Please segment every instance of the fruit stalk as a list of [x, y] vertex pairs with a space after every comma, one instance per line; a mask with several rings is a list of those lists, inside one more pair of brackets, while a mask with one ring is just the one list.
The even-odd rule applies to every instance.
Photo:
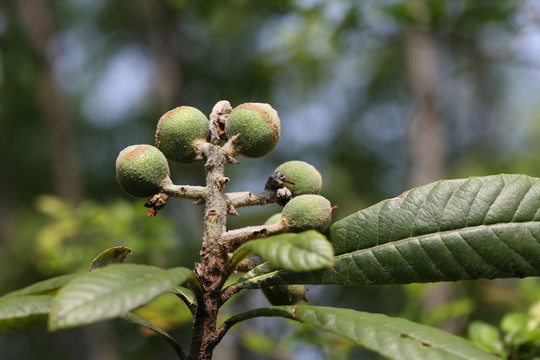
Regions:
[[234, 207], [234, 208], [247, 206], [264, 205], [271, 203], [277, 202], [276, 191], [270, 190], [265, 190], [260, 192], [248, 192], [250, 191], [241, 192], [227, 193], [226, 195], [228, 199], [230, 205]]
[[228, 252], [232, 252], [245, 242], [259, 238], [265, 238], [269, 236], [279, 234], [285, 232], [288, 228], [288, 227], [285, 221], [279, 221], [278, 223], [266, 225], [254, 226], [250, 226], [238, 229], [228, 231], [222, 235], [221, 241]]
[[168, 195], [173, 197], [196, 200], [200, 199], [204, 199], [207, 190], [206, 187], [199, 186], [183, 185], [175, 185], [171, 183], [163, 185], [162, 190], [164, 192]]

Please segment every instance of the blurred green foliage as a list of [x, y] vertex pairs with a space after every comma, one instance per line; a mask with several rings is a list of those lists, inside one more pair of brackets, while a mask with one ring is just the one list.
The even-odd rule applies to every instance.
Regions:
[[147, 263], [165, 268], [168, 264], [165, 255], [175, 248], [176, 241], [172, 223], [164, 218], [156, 218], [145, 223], [141, 221], [141, 203], [124, 200], [118, 200], [108, 206], [104, 206], [90, 200], [86, 200], [75, 206], [51, 196], [39, 196], [36, 202], [37, 210], [51, 218], [50, 223], [42, 227], [36, 235], [36, 241], [35, 248], [38, 259], [36, 263], [39, 269], [45, 273], [53, 273], [86, 270], [88, 261], [87, 256], [97, 249], [104, 249], [114, 246], [124, 246], [138, 249], [136, 253], [128, 259], [138, 263]]
[[[41, 277], [47, 277], [74, 272], [88, 271], [91, 262], [102, 250], [116, 246], [125, 246], [136, 250], [128, 257], [127, 262], [142, 263], [163, 267], [169, 267], [179, 263], [191, 266], [190, 260], [198, 248], [189, 253], [190, 245], [177, 236], [174, 230], [174, 225], [168, 217], [154, 217], [146, 221], [142, 202], [123, 199], [118, 199], [106, 205], [90, 200], [85, 200], [75, 205], [51, 195], [43, 195], [36, 198], [35, 205], [37, 211], [34, 215], [25, 214], [14, 229], [13, 237], [18, 239], [1, 253], [4, 266], [9, 264], [17, 271], [28, 271], [37, 273]], [[9, 283], [13, 281], [13, 273], [2, 273], [2, 280]], [[20, 283], [10, 285], [20, 287]]]
[[525, 299], [530, 300], [528, 307], [520, 311], [513, 311], [504, 315], [498, 324], [494, 324], [479, 320], [473, 321], [468, 325], [468, 337], [474, 344], [488, 351], [507, 359], [540, 359], [540, 300], [539, 283], [538, 279], [525, 279], [520, 282], [518, 293]]

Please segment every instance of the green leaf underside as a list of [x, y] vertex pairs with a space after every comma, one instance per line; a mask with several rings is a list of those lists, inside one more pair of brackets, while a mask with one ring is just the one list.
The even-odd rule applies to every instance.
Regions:
[[40, 322], [46, 322], [47, 317], [50, 310], [50, 305], [53, 298], [52, 296], [42, 295], [26, 295], [22, 296], [12, 296], [0, 298], [0, 333], [25, 327], [32, 324]]
[[233, 264], [237, 263], [246, 257], [254, 253], [269, 261], [274, 266], [278, 268], [285, 268], [297, 271], [308, 271], [328, 267], [333, 265], [333, 250], [332, 246], [325, 236], [314, 230], [311, 230], [296, 234], [289, 233], [273, 236], [267, 239], [255, 240], [250, 241], [242, 245], [235, 253], [230, 263]]
[[126, 256], [131, 254], [133, 252], [130, 248], [122, 246], [117, 247], [109, 248], [98, 255], [92, 262], [89, 269], [90, 271], [94, 271], [98, 269], [109, 265], [114, 264], [122, 263], [126, 257]]
[[145, 304], [173, 287], [186, 281], [192, 274], [191, 270], [181, 267], [165, 270], [152, 266], [129, 264], [113, 264], [101, 269], [80, 276], [74, 279], [58, 292], [51, 305], [51, 313], [49, 319], [49, 330], [55, 330], [88, 324], [120, 316]]
[[171, 292], [171, 293], [184, 298], [191, 304], [195, 304], [195, 298], [191, 290], [188, 290], [188, 288], [180, 287], [178, 286], [168, 290]]
[[383, 201], [333, 224], [330, 230], [330, 238], [336, 252], [335, 267], [306, 273], [297, 273], [286, 270], [278, 271], [266, 264], [254, 269], [239, 282], [239, 286], [252, 288], [295, 283], [349, 285], [382, 284], [404, 284], [414, 282], [427, 282], [450, 281], [484, 278], [501, 278], [535, 276], [540, 275], [540, 179], [519, 175], [497, 175], [493, 176], [454, 180], [444, 180], [410, 190], [400, 198]]
[[[487, 359], [500, 359], [483, 351], [464, 339], [435, 328], [419, 324], [400, 318], [394, 318], [381, 314], [376, 314], [336, 308], [302, 305], [297, 306], [284, 306], [255, 309], [247, 313], [237, 315], [236, 318], [246, 319], [262, 316], [275, 316], [287, 318], [322, 329], [326, 330], [347, 338], [390, 359], [445, 359], [449, 360], [466, 359]], [[234, 321], [234, 317], [230, 319]]]
[[183, 354], [180, 345], [166, 332], [157, 326], [142, 318], [132, 313], [127, 313], [121, 316], [123, 319], [130, 322], [147, 328], [162, 336], [174, 349], [179, 355]]
[[21, 289], [6, 294], [2, 297], [7, 297], [27, 295], [36, 295], [47, 294], [51, 293], [67, 284], [71, 280], [81, 274], [68, 274], [52, 278], [33, 284]]

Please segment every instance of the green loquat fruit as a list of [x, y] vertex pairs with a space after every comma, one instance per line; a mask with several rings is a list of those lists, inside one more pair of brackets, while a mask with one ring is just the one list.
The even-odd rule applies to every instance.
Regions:
[[116, 177], [121, 187], [125, 192], [134, 197], [147, 197], [158, 193], [164, 180], [169, 177], [169, 168], [167, 160], [162, 152], [154, 146], [148, 145], [132, 145], [122, 150], [119, 154], [116, 160]]
[[284, 207], [282, 213], [282, 218], [286, 221], [290, 231], [293, 232], [300, 232], [313, 229], [323, 233], [328, 227], [330, 225], [332, 213], [332, 207], [329, 201], [322, 196], [309, 194], [307, 195], [300, 195], [291, 199]]
[[205, 115], [199, 110], [193, 107], [185, 106], [181, 106], [167, 112], [160, 119], [157, 126], [156, 137], [156, 146], [163, 152], [167, 159], [181, 163], [191, 164], [197, 155], [195, 143], [199, 141], [206, 141], [209, 133], [209, 122]]
[[307, 289], [306, 285], [278, 285], [274, 286], [271, 286], [267, 288], [263, 288], [262, 290], [265, 296], [272, 305], [277, 306], [288, 305], [292, 305], [296, 304], [304, 299]]
[[303, 161], [288, 161], [288, 162], [281, 164], [275, 171], [284, 175], [288, 182], [284, 182], [284, 186], [290, 190], [293, 196], [296, 196], [306, 194], [320, 194], [322, 186], [322, 177], [318, 170], [312, 165]]
[[272, 225], [278, 223], [281, 219], [281, 213], [276, 213], [270, 217], [265, 221], [264, 225]]
[[264, 156], [272, 151], [278, 142], [280, 135], [280, 120], [277, 113], [269, 104], [259, 103], [244, 103], [233, 109], [225, 125], [225, 134], [229, 139], [233, 136], [237, 135], [239, 136], [235, 144], [239, 153], [245, 156], [255, 158]]

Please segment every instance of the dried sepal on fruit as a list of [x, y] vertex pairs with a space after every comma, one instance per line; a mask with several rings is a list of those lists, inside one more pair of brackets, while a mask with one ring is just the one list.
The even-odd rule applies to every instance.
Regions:
[[189, 164], [194, 162], [197, 155], [196, 147], [196, 143], [200, 141], [206, 141], [209, 134], [209, 122], [205, 115], [199, 110], [193, 107], [185, 106], [180, 106], [168, 112], [161, 117], [157, 125], [156, 138], [156, 146], [163, 152], [167, 159], [177, 162]]
[[238, 106], [232, 110], [225, 125], [225, 134], [229, 139], [238, 134], [238, 137], [234, 144], [239, 154], [249, 157], [255, 158], [264, 156], [272, 151], [278, 142], [280, 135], [280, 120], [276, 111], [269, 104], [259, 103], [246, 103]]
[[122, 150], [119, 154], [116, 160], [116, 176], [120, 186], [125, 192], [134, 197], [146, 197], [151, 196], [157, 193], [161, 190], [162, 183], [168, 178], [170, 173], [167, 160], [162, 152], [154, 146], [143, 144], [141, 145], [132, 145]]

